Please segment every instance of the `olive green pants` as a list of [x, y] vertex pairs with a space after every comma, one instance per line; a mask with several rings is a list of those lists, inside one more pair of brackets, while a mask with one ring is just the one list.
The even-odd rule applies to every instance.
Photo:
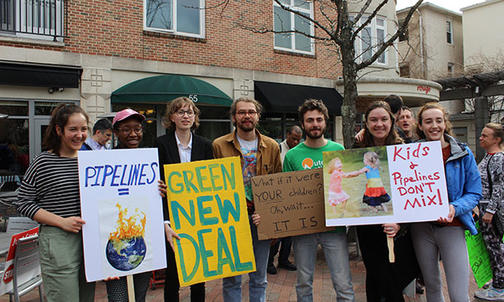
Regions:
[[91, 283], [86, 282], [84, 271], [82, 243], [81, 233], [75, 234], [67, 232], [59, 228], [50, 226], [41, 226], [39, 234], [40, 250], [40, 259], [44, 291], [48, 302], [89, 301], [94, 301], [95, 282]]

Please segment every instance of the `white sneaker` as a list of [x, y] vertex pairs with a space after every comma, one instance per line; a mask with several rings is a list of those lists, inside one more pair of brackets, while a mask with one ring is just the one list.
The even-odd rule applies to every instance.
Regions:
[[497, 289], [492, 286], [491, 286], [487, 289], [480, 290], [475, 292], [475, 297], [479, 299], [490, 301], [504, 301], [504, 289]]

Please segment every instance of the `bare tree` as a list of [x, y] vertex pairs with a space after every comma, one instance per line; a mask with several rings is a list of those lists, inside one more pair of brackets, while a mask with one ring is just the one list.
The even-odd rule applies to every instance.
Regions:
[[[303, 31], [290, 28], [276, 28], [256, 23], [256, 20], [251, 20], [244, 14], [234, 21], [241, 27], [254, 32], [262, 34], [266, 33], [303, 35], [320, 43], [332, 45], [337, 53], [336, 59], [341, 62], [343, 71], [344, 95], [342, 109], [344, 146], [349, 147], [353, 145], [356, 114], [356, 102], [358, 95], [357, 90], [358, 72], [372, 64], [381, 56], [387, 48], [393, 45], [400, 35], [404, 34], [407, 29], [408, 23], [415, 11], [423, 0], [419, 0], [410, 9], [407, 15], [394, 33], [386, 36], [383, 40], [368, 44], [365, 49], [360, 49], [361, 53], [356, 53], [356, 44], [362, 37], [362, 33], [366, 31], [375, 17], [379, 14], [381, 9], [391, 0], [382, 0], [378, 1], [366, 0], [304, 0], [317, 5], [317, 11], [312, 15], [303, 13], [287, 4], [291, 1], [279, 0], [274, 0], [277, 6], [285, 11], [293, 14], [298, 18], [314, 26], [314, 31]], [[355, 13], [349, 13], [349, 1], [353, 7], [360, 4], [360, 9]], [[223, 11], [232, 0], [224, 0]]]

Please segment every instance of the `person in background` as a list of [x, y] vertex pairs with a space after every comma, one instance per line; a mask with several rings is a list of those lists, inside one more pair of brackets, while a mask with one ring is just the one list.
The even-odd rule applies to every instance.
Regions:
[[[296, 271], [296, 265], [292, 263], [288, 260], [290, 254], [292, 243], [292, 237], [286, 237], [274, 241], [271, 246], [269, 255], [267, 272], [270, 274], [277, 274], [277, 269], [274, 265], [274, 258], [278, 252], [281, 243], [281, 246], [278, 261], [278, 267], [283, 268], [290, 271]], [[294, 125], [287, 129], [286, 139], [280, 143], [281, 158], [282, 164], [286, 153], [291, 149], [298, 145], [302, 137], [302, 129], [298, 126]]]
[[[338, 227], [333, 231], [302, 235], [293, 237], [295, 259], [297, 267], [297, 282], [296, 287], [297, 301], [304, 302], [313, 301], [313, 278], [316, 262], [318, 245], [322, 246], [334, 289], [337, 296], [337, 301], [355, 301], [351, 277], [345, 227]], [[336, 151], [345, 149], [342, 145], [324, 138], [329, 117], [327, 108], [321, 100], [308, 99], [299, 107], [298, 111], [300, 124], [306, 135], [306, 140], [287, 152], [283, 164], [283, 171], [286, 172], [320, 168], [323, 168], [323, 151]]]
[[103, 150], [110, 149], [108, 145], [112, 137], [112, 124], [109, 120], [104, 118], [99, 120], [94, 124], [93, 129], [93, 135], [90, 137], [88, 137], [81, 147], [81, 150]]
[[481, 147], [486, 150], [486, 154], [478, 166], [481, 177], [482, 187], [482, 198], [479, 202], [479, 207], [480, 229], [486, 245], [490, 260], [493, 276], [492, 285], [488, 288], [475, 292], [475, 297], [485, 300], [496, 301], [504, 301], [504, 245], [503, 241], [504, 217], [504, 203], [503, 199], [504, 179], [504, 154], [502, 151], [502, 146], [504, 142], [504, 130], [501, 124], [493, 123], [487, 123], [482, 131], [479, 139]]
[[400, 114], [396, 124], [403, 132], [405, 137], [411, 142], [415, 141], [417, 139], [415, 131], [416, 122], [414, 114], [409, 107], [403, 105], [402, 109], [401, 114]]
[[[186, 97], [180, 97], [171, 101], [166, 107], [166, 112], [163, 118], [163, 124], [168, 130], [167, 134], [157, 138], [156, 144], [158, 149], [161, 177], [164, 181], [164, 170], [163, 166], [167, 164], [182, 163], [193, 161], [213, 159], [213, 152], [211, 142], [200, 136], [193, 133], [199, 125], [199, 115], [200, 111], [190, 99]], [[180, 285], [178, 277], [175, 255], [171, 243], [170, 233], [167, 229], [167, 239], [170, 244], [166, 246], [167, 267], [165, 273], [164, 300], [178, 302]], [[191, 302], [205, 301], [205, 282], [191, 285]], [[169, 215], [167, 202], [163, 201], [163, 207], [165, 223], [165, 228], [169, 223]]]
[[[138, 148], [143, 138], [143, 128], [142, 123], [145, 119], [145, 117], [134, 110], [128, 108], [117, 112], [113, 119], [112, 125], [115, 137], [117, 136], [118, 144], [114, 149], [129, 149]], [[128, 293], [126, 277], [121, 277], [116, 279], [111, 278], [106, 280], [106, 285], [108, 300], [111, 302], [128, 302]], [[135, 300], [137, 302], [141, 302], [145, 301], [145, 297], [147, 292], [151, 274], [151, 272], [144, 272], [133, 275], [134, 282]]]
[[422, 141], [439, 141], [441, 144], [449, 202], [449, 216], [439, 218], [437, 222], [430, 222], [412, 223], [411, 228], [411, 233], [415, 250], [424, 280], [426, 291], [427, 302], [444, 302], [439, 264], [439, 256], [443, 263], [450, 300], [460, 302], [469, 300], [469, 265], [467, 248], [465, 238], [465, 230], [469, 230], [472, 235], [478, 234], [472, 214], [472, 210], [476, 207], [481, 196], [481, 178], [473, 154], [467, 146], [455, 140], [451, 135], [451, 127], [446, 110], [439, 103], [427, 103], [419, 110], [418, 119], [417, 134]]
[[89, 118], [82, 108], [73, 104], [61, 104], [54, 109], [44, 137], [43, 146], [45, 150], [32, 161], [21, 183], [15, 204], [20, 213], [40, 223], [39, 237], [40, 263], [46, 301], [94, 301], [95, 283], [86, 282], [84, 270], [81, 229], [85, 221], [81, 219], [79, 177], [77, 159], [78, 151], [87, 137]]
[[[215, 158], [237, 156], [241, 157], [244, 184], [256, 266], [256, 271], [249, 274], [249, 298], [251, 302], [264, 302], [266, 299], [267, 277], [266, 273], [271, 240], [258, 240], [257, 226], [260, 222], [260, 217], [255, 211], [252, 192], [251, 181], [252, 176], [272, 174], [281, 172], [281, 163], [278, 143], [273, 139], [263, 135], [256, 129], [260, 118], [262, 107], [257, 100], [245, 98], [239, 98], [233, 102], [230, 109], [232, 121], [236, 128], [233, 132], [214, 140], [213, 149]], [[241, 291], [241, 275], [223, 279], [223, 297], [225, 302], [242, 302]]]

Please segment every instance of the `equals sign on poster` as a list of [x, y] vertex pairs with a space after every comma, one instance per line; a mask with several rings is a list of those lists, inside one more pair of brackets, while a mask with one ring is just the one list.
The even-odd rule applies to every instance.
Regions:
[[118, 189], [118, 194], [119, 196], [124, 195], [129, 195], [129, 188], [125, 188], [123, 189]]

